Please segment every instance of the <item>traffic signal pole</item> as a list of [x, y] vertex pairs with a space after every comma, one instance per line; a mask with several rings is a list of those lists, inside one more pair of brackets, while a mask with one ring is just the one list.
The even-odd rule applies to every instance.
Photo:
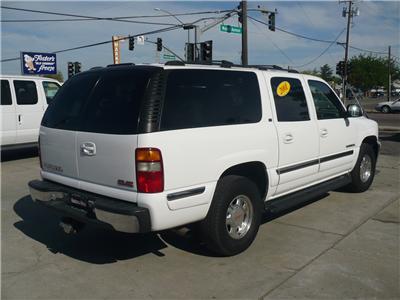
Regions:
[[247, 15], [247, 1], [241, 1], [242, 24], [242, 65], [244, 66], [248, 65], [248, 34]]

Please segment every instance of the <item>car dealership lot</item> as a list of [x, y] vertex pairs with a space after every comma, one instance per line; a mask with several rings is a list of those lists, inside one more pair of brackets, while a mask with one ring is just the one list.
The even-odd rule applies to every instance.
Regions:
[[49, 210], [34, 203], [28, 195], [27, 182], [38, 177], [39, 170], [37, 157], [1, 162], [2, 180], [1, 189], [2, 229], [2, 295], [3, 299], [40, 298], [84, 299], [93, 298], [255, 298], [353, 298], [358, 297], [399, 298], [399, 146], [398, 133], [386, 133], [383, 137], [382, 154], [378, 160], [377, 175], [370, 190], [361, 194], [350, 194], [338, 191], [327, 194], [304, 207], [286, 214], [267, 216], [253, 245], [242, 254], [226, 258], [216, 257], [204, 249], [197, 239], [186, 229], [163, 232], [159, 234], [136, 235], [120, 234], [87, 227], [78, 235], [68, 236], [57, 226], [59, 219]]

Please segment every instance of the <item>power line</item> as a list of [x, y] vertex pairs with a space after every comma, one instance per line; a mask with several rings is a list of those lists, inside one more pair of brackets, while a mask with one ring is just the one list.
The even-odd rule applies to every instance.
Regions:
[[307, 63], [297, 66], [293, 66], [296, 68], [300, 68], [308, 65], [314, 62], [320, 58], [322, 56], [329, 50], [331, 46], [335, 44], [340, 37], [346, 29], [347, 28], [343, 28], [343, 29], [332, 43], [325, 49], [315, 58]]
[[[4, 9], [20, 11], [36, 13], [70, 17], [81, 18], [81, 20], [106, 20], [111, 21], [132, 22], [128, 19], [141, 18], [151, 18], [172, 17], [168, 14], [158, 15], [137, 15], [133, 16], [113, 17], [98, 17], [83, 15], [64, 13], [48, 11], [37, 10], [22, 8], [18, 8], [6, 6], [0, 6]], [[173, 14], [175, 16], [185, 16], [207, 14], [218, 14], [225, 13], [231, 10], [217, 10], [215, 11], [205, 11], [185, 13], [181, 13]], [[19, 21], [24, 21], [22, 20], [1, 20], [4, 21], [10, 22]], [[56, 20], [57, 19], [46, 19], [45, 22]], [[37, 20], [33, 20], [31, 21], [40, 22]], [[71, 19], [72, 21], [76, 19]]]
[[[332, 41], [319, 39], [305, 36], [300, 34], [291, 32], [281, 28], [275, 26], [275, 29], [282, 32], [295, 36], [301, 38], [314, 41], [326, 43], [332, 43]], [[249, 17], [249, 18], [255, 21], [264, 25], [269, 26], [269, 24], [267, 23], [250, 16]]]
[[[127, 37], [122, 37], [113, 41], [114, 40], [109, 40], [101, 42], [94, 43], [80, 46], [69, 48], [50, 52], [56, 54], [70, 51], [82, 49], [91, 47], [98, 46], [110, 43], [117, 41], [128, 39], [129, 37], [129, 36], [126, 36]], [[135, 37], [143, 35], [148, 35], [165, 32], [175, 30], [182, 27], [180, 26], [182, 25], [173, 25], [175, 26], [168, 27], [161, 29], [151, 31], [132, 35], [130, 37], [131, 37]], [[20, 57], [16, 57], [14, 58], [4, 59], [0, 61], [0, 62], [4, 62], [20, 60]]]
[[124, 20], [120, 20], [109, 18], [81, 18], [79, 19], [31, 19], [21, 20], [23, 19], [15, 20], [0, 20], [1, 23], [32, 23], [37, 22], [35, 23], [42, 22], [68, 22], [81, 21], [79, 22], [86, 21], [117, 21], [133, 23], [137, 24], [158, 25], [167, 26], [176, 25], [171, 23], [150, 22], [144, 21]]
[[349, 46], [349, 48], [350, 48], [361, 51], [366, 52], [374, 53], [377, 54], [381, 54], [388, 55], [388, 52], [384, 52], [374, 51], [366, 49], [359, 48], [354, 46]]
[[[274, 43], [271, 38], [270, 41], [273, 45], [274, 47], [278, 49], [278, 50], [289, 62], [290, 63], [294, 63], [290, 57], [275, 43]], [[252, 22], [259, 31], [261, 31], [258, 26], [257, 23], [256, 23], [249, 17], [251, 22]], [[263, 31], [261, 32], [266, 35], [268, 35]]]
[[[278, 27], [275, 27], [276, 29], [277, 30], [293, 36], [295, 36], [304, 39], [313, 41], [325, 43], [330, 43], [335, 42], [337, 41], [319, 39], [317, 38], [310, 37], [300, 34], [292, 32], [289, 31]], [[350, 48], [364, 52], [368, 52], [373, 53], [386, 55], [388, 54], [387, 52], [383, 52], [365, 49], [353, 46], [349, 46]], [[265, 25], [268, 26], [269, 24], [260, 20], [257, 19], [250, 16], [247, 16], [251, 19], [255, 21]], [[338, 42], [337, 44], [342, 44]]]

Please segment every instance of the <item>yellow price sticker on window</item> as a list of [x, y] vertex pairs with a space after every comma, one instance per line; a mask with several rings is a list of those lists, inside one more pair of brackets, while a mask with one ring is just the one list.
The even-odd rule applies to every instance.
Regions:
[[287, 95], [290, 91], [291, 87], [289, 82], [288, 81], [284, 81], [280, 83], [277, 88], [277, 92], [276, 90], [278, 96], [283, 97]]

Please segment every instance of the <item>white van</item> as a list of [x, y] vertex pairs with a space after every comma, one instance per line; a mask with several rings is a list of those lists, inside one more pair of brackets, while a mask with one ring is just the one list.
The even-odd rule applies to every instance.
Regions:
[[1, 149], [8, 149], [16, 147], [34, 146], [37, 143], [40, 124], [41, 120], [46, 109], [61, 85], [57, 80], [43, 77], [34, 76], [0, 75], [1, 89], [1, 103], [0, 107], [1, 117]]

